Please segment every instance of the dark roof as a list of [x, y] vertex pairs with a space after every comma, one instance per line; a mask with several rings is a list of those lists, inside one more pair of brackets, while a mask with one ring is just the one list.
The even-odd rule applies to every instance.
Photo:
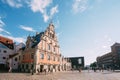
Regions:
[[33, 36], [32, 39], [32, 46], [31, 47], [33, 48], [40, 42], [41, 38], [41, 36], [45, 33], [43, 32], [42, 32], [38, 34], [35, 35], [37, 36]]
[[25, 48], [26, 47], [23, 47], [18, 50], [23, 50], [24, 52]]
[[15, 56], [19, 54], [20, 53], [16, 53], [8, 56], [10, 57], [8, 58], [13, 58]]
[[85, 58], [82, 56], [80, 57], [65, 57], [68, 58]]
[[0, 43], [4, 45], [10, 49], [14, 49], [14, 44], [12, 43], [13, 44], [9, 43], [5, 43], [0, 41]]
[[120, 46], [120, 43], [117, 43], [117, 42], [113, 44], [112, 47], [115, 46]]

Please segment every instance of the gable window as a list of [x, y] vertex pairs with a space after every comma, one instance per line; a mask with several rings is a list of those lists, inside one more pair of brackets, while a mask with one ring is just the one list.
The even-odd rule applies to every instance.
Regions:
[[44, 59], [44, 54], [42, 54], [44, 53], [40, 54], [40, 58], [43, 59]]
[[48, 55], [48, 60], [50, 60], [50, 55]]
[[50, 48], [51, 48], [49, 44], [48, 45], [48, 50], [50, 50]]

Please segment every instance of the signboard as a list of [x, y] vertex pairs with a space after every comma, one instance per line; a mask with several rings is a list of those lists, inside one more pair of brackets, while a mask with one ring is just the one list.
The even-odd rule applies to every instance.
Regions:
[[78, 60], [78, 64], [82, 64], [82, 61], [80, 57]]

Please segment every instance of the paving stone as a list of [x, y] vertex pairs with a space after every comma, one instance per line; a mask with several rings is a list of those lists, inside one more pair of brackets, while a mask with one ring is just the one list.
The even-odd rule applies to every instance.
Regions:
[[90, 72], [86, 71], [82, 71], [81, 73], [77, 71], [69, 71], [65, 72], [58, 72], [50, 74], [44, 75], [46, 74], [32, 75], [29, 73], [0, 73], [0, 80], [120, 80], [120, 72], [116, 72], [106, 71], [102, 72], [96, 71], [98, 72], [88, 71]]

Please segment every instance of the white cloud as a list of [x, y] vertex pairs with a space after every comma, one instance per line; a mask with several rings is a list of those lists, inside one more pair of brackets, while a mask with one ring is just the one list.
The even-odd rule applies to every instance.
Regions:
[[7, 4], [12, 7], [17, 8], [18, 8], [22, 7], [26, 5], [30, 7], [30, 9], [34, 12], [40, 12], [41, 13], [44, 20], [44, 22], [46, 22], [53, 17], [54, 14], [58, 12], [58, 5], [57, 5], [53, 7], [49, 4], [53, 4], [52, 3], [53, 0], [2, 0], [2, 2]]
[[43, 14], [44, 21], [47, 22], [49, 20], [49, 16], [45, 13], [46, 14]]
[[87, 0], [74, 0], [72, 7], [73, 11], [76, 13], [80, 12], [84, 12], [87, 8]]
[[3, 29], [3, 28], [5, 25], [5, 23], [1, 20], [1, 16], [0, 18], [0, 33], [3, 32], [8, 34], [12, 34], [11, 33]]
[[51, 18], [54, 14], [58, 12], [58, 5], [56, 5], [56, 6], [51, 8], [50, 13]]
[[0, 27], [2, 27], [6, 24], [1, 20], [1, 16], [0, 18]]
[[22, 4], [22, 0], [2, 0], [3, 2], [8, 4], [10, 6], [15, 8], [19, 8], [23, 6]]
[[101, 47], [104, 48], [105, 48], [105, 49], [109, 47], [105, 45]]
[[16, 37], [8, 36], [8, 38], [10, 38], [14, 40], [16, 42], [21, 43], [21, 42], [25, 43], [26, 39], [21, 37]]
[[0, 34], [0, 35], [11, 39], [15, 42], [21, 43], [21, 42], [25, 43], [26, 39], [22, 37], [16, 37], [5, 35]]
[[8, 33], [6, 34], [11, 34], [11, 33], [1, 28], [0, 29], [0, 33], [3, 32]]
[[40, 12], [44, 14], [46, 10], [46, 6], [47, 8], [50, 4], [51, 2], [52, 4], [52, 0], [32, 0], [30, 4], [30, 6], [33, 12]]
[[44, 20], [46, 23], [49, 19], [49, 15], [48, 17], [46, 10], [47, 12], [46, 8], [50, 5], [51, 2], [52, 4], [52, 0], [32, 0], [30, 3], [31, 10], [34, 12], [38, 12], [42, 13]]
[[[54, 14], [58, 12], [58, 5], [56, 5], [56, 6], [49, 9], [48, 8], [52, 2], [52, 0], [32, 0], [29, 4], [32, 11], [35, 12], [40, 12], [42, 14], [44, 21], [45, 22], [46, 22], [53, 17]], [[50, 13], [49, 15], [47, 14]], [[48, 12], [49, 11], [51, 12]]]
[[111, 39], [111, 37], [107, 34], [108, 35], [104, 35], [101, 37], [96, 39], [94, 44], [95, 48], [98, 48], [93, 50], [96, 50], [96, 53], [93, 53], [98, 55], [96, 56], [100, 56], [107, 53], [111, 51], [111, 45], [113, 45], [115, 41]]
[[35, 30], [31, 27], [26, 26], [22, 25], [20, 25], [20, 28], [27, 31], [33, 32], [37, 31]]

